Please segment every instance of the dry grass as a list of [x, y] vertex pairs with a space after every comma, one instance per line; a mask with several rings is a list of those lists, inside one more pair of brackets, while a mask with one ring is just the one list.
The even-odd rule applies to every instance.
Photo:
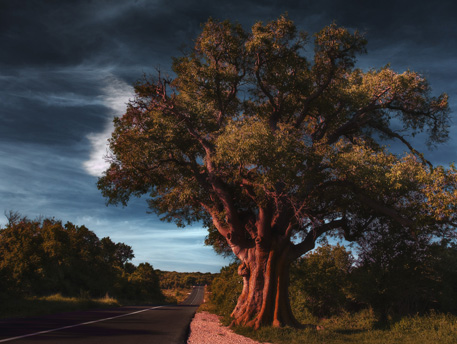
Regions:
[[23, 317], [50, 314], [67, 311], [72, 311], [89, 309], [94, 308], [104, 308], [117, 307], [121, 305], [118, 300], [107, 296], [103, 298], [92, 299], [85, 296], [77, 297], [65, 297], [60, 294], [56, 294], [44, 297], [9, 298], [1, 299], [0, 316], [1, 319], [10, 318]]
[[162, 293], [163, 293], [166, 299], [166, 303], [179, 303], [185, 300], [191, 292], [193, 290], [190, 288], [177, 288], [175, 289], [162, 289]]

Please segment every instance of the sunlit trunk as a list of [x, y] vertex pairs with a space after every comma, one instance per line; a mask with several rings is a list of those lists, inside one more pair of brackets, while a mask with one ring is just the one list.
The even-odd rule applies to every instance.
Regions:
[[257, 246], [249, 250], [247, 256], [242, 262], [239, 267], [238, 272], [243, 278], [243, 291], [234, 310], [231, 315], [234, 319], [232, 325], [243, 325], [256, 328], [256, 329], [263, 325], [272, 325], [276, 327], [285, 326], [292, 326], [296, 327], [300, 325], [293, 315], [291, 310], [288, 292], [289, 282], [289, 270], [290, 262], [288, 254], [288, 250], [281, 246], [278, 242], [274, 242], [270, 250], [265, 252], [261, 250]]

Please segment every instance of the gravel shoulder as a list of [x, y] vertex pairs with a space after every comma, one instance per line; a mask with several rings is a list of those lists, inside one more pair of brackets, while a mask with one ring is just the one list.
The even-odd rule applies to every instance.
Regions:
[[[197, 312], [190, 325], [190, 333], [187, 344], [261, 344], [261, 343], [237, 334], [221, 324], [217, 315], [204, 311], [202, 312]], [[262, 344], [268, 344], [267, 342]]]

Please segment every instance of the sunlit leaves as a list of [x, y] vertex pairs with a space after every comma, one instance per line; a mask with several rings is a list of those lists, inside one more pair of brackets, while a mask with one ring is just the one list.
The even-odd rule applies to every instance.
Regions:
[[[446, 93], [434, 98], [425, 77], [413, 71], [399, 73], [389, 66], [365, 71], [355, 68], [357, 55], [365, 52], [366, 40], [359, 32], [331, 24], [314, 35], [314, 42], [308, 42], [306, 33], [299, 31], [286, 14], [268, 23], [257, 22], [249, 32], [237, 24], [208, 19], [190, 52], [173, 61], [174, 77], [144, 78], [135, 86], [136, 98], [129, 103], [125, 115], [115, 121], [115, 130], [110, 141], [111, 165], [99, 182], [99, 187], [110, 202], [126, 204], [130, 196], [150, 195], [149, 206], [168, 220], [175, 220], [179, 226], [198, 220], [213, 224], [221, 233], [237, 232], [239, 237], [253, 241], [256, 235], [254, 228], [261, 208], [267, 208], [284, 228], [274, 227], [284, 235], [287, 227], [307, 235], [329, 223], [344, 223], [361, 233], [388, 218], [407, 227], [421, 226], [436, 229], [436, 221], [453, 221], [453, 213], [457, 199], [454, 169], [433, 168], [408, 140], [412, 136], [423, 134], [431, 145], [447, 140], [449, 125], [449, 111]], [[386, 139], [398, 140], [409, 153], [394, 156], [384, 147]], [[309, 43], [314, 44], [314, 58], [309, 60]]]
[[355, 63], [356, 59], [356, 54], [365, 52], [366, 39], [356, 31], [352, 33], [348, 30], [333, 23], [333, 24], [326, 27], [319, 32], [315, 34], [315, 41], [314, 48], [315, 54], [314, 59], [313, 72], [316, 84], [320, 87], [332, 82], [336, 82], [340, 79], [344, 79], [345, 73], [351, 70]]
[[242, 120], [233, 122], [227, 125], [224, 131], [217, 139], [217, 150], [214, 158], [216, 163], [223, 165], [228, 165], [236, 173], [237, 168], [254, 171], [265, 176], [271, 183], [285, 178], [280, 175], [289, 172], [296, 175], [300, 169], [306, 149], [299, 136], [301, 134], [291, 126], [283, 125], [273, 134], [268, 126], [265, 122], [249, 118]]

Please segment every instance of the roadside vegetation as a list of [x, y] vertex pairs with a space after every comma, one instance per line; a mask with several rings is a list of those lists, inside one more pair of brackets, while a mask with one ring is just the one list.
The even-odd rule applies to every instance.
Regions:
[[236, 327], [235, 331], [240, 334], [263, 342], [291, 344], [316, 344], [320, 343], [333, 344], [351, 343], [364, 344], [433, 344], [437, 343], [444, 344], [454, 344], [457, 340], [457, 316], [448, 314], [440, 314], [418, 315], [410, 317], [405, 317], [400, 320], [385, 327], [375, 327], [376, 321], [371, 312], [364, 311], [352, 315], [347, 314], [320, 320], [318, 324], [324, 327], [319, 332], [314, 329], [294, 329], [289, 327], [283, 328], [262, 327], [257, 331], [244, 327]]
[[192, 290], [192, 287], [198, 285], [209, 285], [217, 274], [196, 272], [184, 272], [168, 271], [156, 270], [162, 292], [170, 302], [174, 302], [179, 303], [185, 300]]
[[114, 243], [109, 237], [101, 238], [84, 226], [77, 226], [69, 222], [65, 224], [55, 219], [42, 219], [32, 220], [11, 211], [7, 216], [9, 222], [4, 228], [0, 228], [0, 301], [1, 305], [0, 318], [41, 314], [64, 310], [70, 310], [143, 303], [155, 304], [169, 302], [161, 292], [158, 274], [149, 263], [142, 263], [136, 266], [130, 262], [134, 255], [131, 247], [123, 243]]
[[[357, 259], [353, 257], [350, 250], [342, 246], [325, 244], [297, 261], [291, 269], [290, 299], [293, 313], [301, 323], [308, 326], [302, 329], [288, 327], [278, 328], [265, 326], [256, 331], [249, 327], [233, 326], [236, 332], [262, 342], [281, 343], [325, 343], [329, 344], [344, 343], [457, 343], [457, 272], [455, 268], [457, 257], [457, 246], [449, 243], [430, 243], [402, 240], [394, 237], [377, 238], [376, 244], [365, 242], [365, 246], [358, 247]], [[220, 275], [215, 278], [210, 288], [209, 302], [204, 309], [221, 315], [225, 325], [229, 325], [233, 320], [230, 315], [234, 308], [242, 289], [242, 278], [237, 274], [238, 265], [236, 262], [220, 270]], [[409, 245], [416, 245], [415, 254]]]
[[141, 263], [137, 266], [129, 262], [135, 257], [132, 248], [124, 243], [115, 243], [108, 237], [99, 239], [96, 234], [84, 226], [77, 226], [69, 222], [64, 224], [60, 221], [53, 218], [31, 220], [11, 210], [7, 215], [8, 224], [0, 230], [0, 318], [23, 317], [94, 308], [103, 308], [137, 304], [165, 304], [178, 303], [186, 299], [193, 285], [208, 285], [215, 275], [208, 273], [182, 273], [157, 270], [148, 263]]
[[215, 274], [208, 273], [194, 272], [186, 272], [166, 271], [158, 270], [157, 268], [156, 272], [159, 278], [160, 285], [161, 289], [165, 290], [174, 289], [187, 289], [191, 288], [196, 285], [205, 285], [210, 284], [215, 276]]
[[0, 315], [0, 319], [11, 318], [25, 317], [43, 315], [71, 311], [83, 310], [95, 308], [105, 308], [118, 307], [122, 305], [117, 299], [110, 297], [96, 298], [74, 297], [67, 297], [60, 294], [56, 294], [48, 296], [27, 296], [11, 298], [4, 298], [1, 300]]

